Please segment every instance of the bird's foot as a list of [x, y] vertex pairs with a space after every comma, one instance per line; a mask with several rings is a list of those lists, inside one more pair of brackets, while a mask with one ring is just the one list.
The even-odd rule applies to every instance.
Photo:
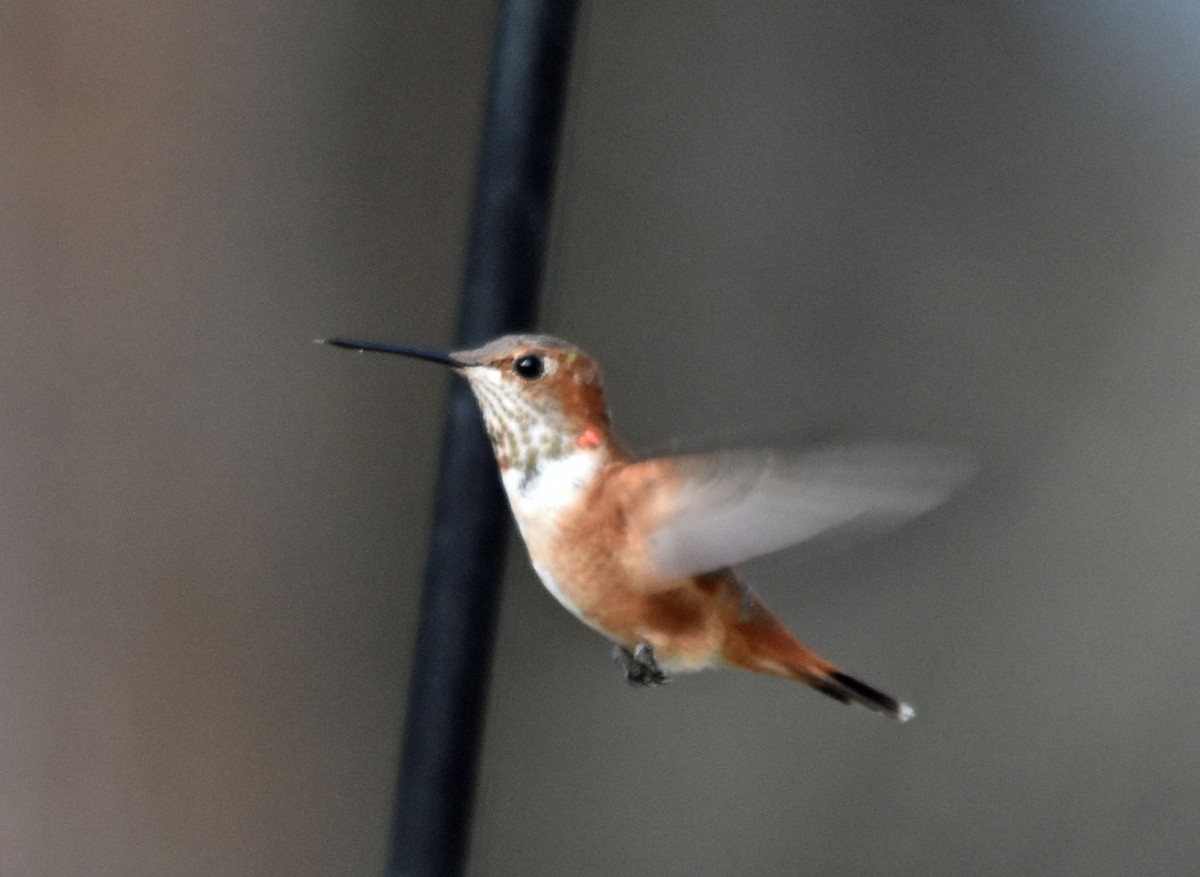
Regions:
[[633, 686], [643, 687], [663, 685], [670, 681], [670, 676], [660, 668], [654, 656], [653, 648], [649, 642], [644, 641], [637, 644], [632, 651], [618, 644], [613, 651], [614, 660], [621, 664], [625, 672], [627, 681]]

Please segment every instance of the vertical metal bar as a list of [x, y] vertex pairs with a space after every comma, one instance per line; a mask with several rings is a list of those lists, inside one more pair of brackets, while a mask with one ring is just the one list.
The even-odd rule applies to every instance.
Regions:
[[[433, 532], [426, 564], [387, 874], [397, 877], [430, 877], [463, 873], [509, 518], [492, 455], [473, 400], [462, 381], [455, 380], [450, 396], [435, 501]], [[553, 184], [577, 4], [574, 0], [501, 0], [494, 39], [491, 78], [475, 185], [474, 204], [457, 334], [458, 347], [469, 347], [501, 334], [530, 329], [535, 321], [538, 288], [544, 265]]]

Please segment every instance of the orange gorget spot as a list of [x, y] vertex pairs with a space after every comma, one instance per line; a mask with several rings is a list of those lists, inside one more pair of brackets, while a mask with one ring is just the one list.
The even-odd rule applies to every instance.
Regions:
[[594, 429], [588, 426], [580, 436], [577, 441], [579, 447], [587, 449], [598, 447], [601, 443], [601, 439]]

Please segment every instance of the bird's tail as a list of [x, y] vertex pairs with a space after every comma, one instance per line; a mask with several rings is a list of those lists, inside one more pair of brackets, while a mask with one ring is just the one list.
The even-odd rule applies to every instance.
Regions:
[[833, 698], [847, 704], [857, 704], [905, 723], [915, 715], [913, 708], [842, 672], [834, 665], [800, 643], [760, 604], [756, 603], [748, 617], [736, 624], [724, 650], [725, 660], [733, 666], [800, 681]]
[[818, 690], [845, 703], [856, 703], [874, 711], [883, 713], [901, 722], [906, 722], [915, 716], [915, 710], [909, 705], [899, 701], [857, 679], [832, 668], [822, 677], [802, 678], [800, 679]]

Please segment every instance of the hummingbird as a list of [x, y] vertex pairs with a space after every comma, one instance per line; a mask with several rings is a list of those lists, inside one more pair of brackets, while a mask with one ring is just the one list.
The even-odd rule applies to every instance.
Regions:
[[393, 354], [446, 365], [466, 379], [480, 407], [507, 497], [534, 569], [550, 594], [576, 617], [614, 643], [614, 653], [631, 685], [660, 686], [676, 673], [728, 666], [801, 682], [843, 703], [857, 704], [903, 722], [915, 715], [913, 708], [847, 674], [796, 639], [733, 570], [733, 565], [818, 536], [875, 530], [897, 524], [937, 506], [972, 473], [972, 463], [961, 454], [919, 446], [866, 444], [781, 450], [732, 450], [637, 459], [613, 435], [597, 362], [577, 347], [549, 335], [506, 335], [474, 349], [452, 352], [368, 341], [325, 339], [325, 343], [345, 349]]

